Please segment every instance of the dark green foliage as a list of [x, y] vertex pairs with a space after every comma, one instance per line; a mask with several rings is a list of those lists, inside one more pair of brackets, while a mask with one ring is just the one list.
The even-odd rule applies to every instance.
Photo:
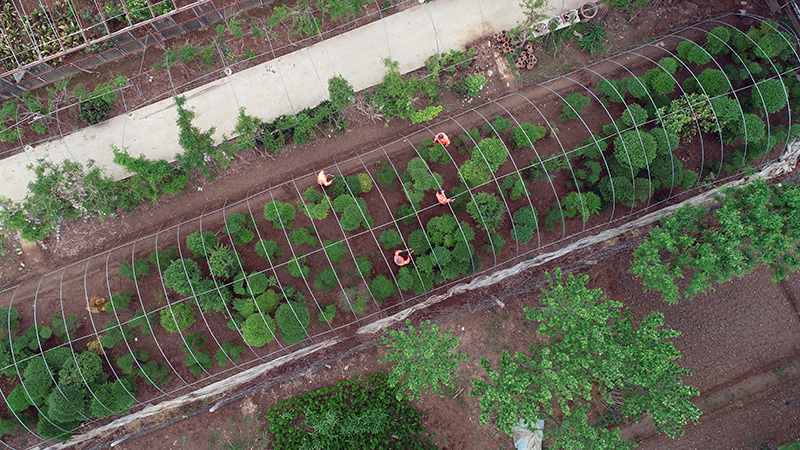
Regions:
[[511, 237], [520, 243], [524, 244], [531, 240], [538, 228], [537, 212], [530, 206], [524, 206], [514, 213], [513, 218], [514, 227], [511, 232]]
[[680, 137], [674, 131], [667, 131], [662, 128], [655, 128], [650, 131], [650, 133], [656, 143], [656, 151], [658, 155], [663, 155], [670, 154], [677, 149], [680, 143]]
[[254, 302], [255, 306], [255, 310], [263, 314], [270, 314], [274, 312], [277, 308], [282, 296], [274, 291], [273, 289], [269, 289], [256, 297]]
[[211, 275], [218, 281], [230, 279], [235, 274], [240, 271], [243, 263], [237, 252], [227, 246], [222, 245], [211, 251], [208, 257], [208, 263]]
[[396, 179], [398, 178], [398, 174], [394, 167], [387, 163], [381, 163], [380, 167], [373, 175], [376, 181], [383, 186], [392, 189], [396, 189]]
[[288, 302], [280, 305], [275, 314], [275, 319], [282, 338], [286, 344], [291, 345], [301, 342], [307, 337], [310, 323], [310, 314], [308, 309], [300, 303], [294, 302]]
[[221, 348], [217, 352], [215, 356], [220, 366], [223, 367], [228, 363], [229, 359], [236, 363], [240, 362], [242, 358], [241, 354], [246, 351], [245, 344], [234, 345], [230, 339], [223, 341]]
[[181, 332], [190, 326], [195, 323], [195, 319], [192, 307], [187, 303], [174, 303], [161, 311], [160, 316], [160, 323], [168, 332]]
[[314, 231], [313, 225], [308, 227], [303, 227], [296, 229], [289, 234], [289, 238], [291, 243], [295, 246], [303, 245], [307, 245], [308, 247], [313, 248], [317, 246], [320, 241], [313, 235]]
[[90, 409], [92, 417], [98, 417], [105, 418], [117, 413], [127, 414], [135, 404], [136, 400], [135, 395], [137, 386], [135, 380], [131, 378], [124, 378], [105, 384], [94, 390], [94, 396], [91, 397], [91, 404]]
[[533, 148], [533, 144], [535, 141], [544, 137], [546, 133], [545, 127], [528, 123], [523, 123], [514, 128], [509, 138], [509, 142], [516, 148]]
[[563, 198], [561, 203], [565, 216], [571, 218], [578, 214], [580, 214], [584, 222], [586, 222], [591, 214], [597, 214], [601, 207], [601, 202], [599, 197], [593, 192], [580, 193], [576, 192], [572, 192]]
[[517, 200], [524, 194], [528, 193], [526, 186], [526, 183], [519, 172], [516, 172], [506, 177], [503, 181], [501, 192], [504, 196], [508, 195], [513, 200]]
[[753, 87], [753, 96], [754, 106], [759, 109], [765, 110], [766, 112], [771, 114], [779, 111], [785, 108], [788, 100], [788, 93], [780, 78], [764, 80]]
[[4, 336], [8, 336], [9, 333], [13, 334], [17, 332], [19, 328], [19, 312], [13, 307], [2, 307], [0, 310], [0, 333]]
[[206, 231], [201, 234], [200, 232], [195, 232], [189, 235], [186, 239], [186, 245], [196, 259], [204, 260], [219, 244], [219, 238], [213, 233], [209, 231]]
[[140, 349], [127, 354], [117, 359], [116, 362], [118, 366], [124, 374], [129, 375], [136, 373], [139, 369], [139, 364], [135, 362], [144, 363], [148, 361], [149, 355], [147, 351], [143, 349]]
[[7, 435], [12, 436], [17, 434], [19, 428], [17, 420], [13, 419], [0, 419], [0, 438], [1, 438]]
[[626, 205], [631, 205], [634, 199], [633, 194], [633, 184], [630, 177], [620, 176], [614, 176], [613, 179], [609, 177], [605, 177], [598, 182], [598, 187], [606, 204], [610, 205], [616, 202]]
[[487, 131], [485, 125], [484, 128], [487, 133], [492, 131], [492, 129], [499, 135], [501, 136], [507, 133], [512, 124], [512, 121], [506, 118], [499, 116], [494, 116], [491, 125]]
[[579, 93], [572, 93], [567, 96], [566, 99], [562, 98], [561, 101], [564, 105], [562, 112], [558, 119], [564, 122], [567, 120], [577, 118], [581, 116], [583, 108], [591, 103], [591, 99]]
[[152, 330], [151, 317], [152, 312], [152, 308], [149, 308], [146, 313], [141, 310], [137, 310], [134, 318], [129, 324], [130, 328], [140, 327], [142, 335], [146, 336], [150, 334]]
[[172, 289], [176, 292], [183, 295], [188, 295], [192, 294], [191, 284], [199, 281], [202, 276], [199, 266], [193, 260], [187, 259], [179, 259], [172, 262], [167, 270], [163, 273], [163, 280], [166, 287]]
[[700, 66], [707, 64], [711, 60], [711, 56], [703, 48], [691, 41], [683, 41], [678, 44], [677, 49], [678, 56], [682, 61], [696, 64]]
[[380, 240], [381, 244], [384, 249], [389, 250], [402, 245], [402, 239], [400, 235], [397, 231], [393, 230], [387, 230], [382, 232], [380, 236]]
[[344, 257], [347, 252], [347, 249], [344, 244], [341, 240], [332, 241], [326, 240], [323, 244], [326, 254], [333, 262], [337, 263], [341, 263]]
[[246, 290], [246, 294], [254, 296], [260, 294], [267, 290], [272, 284], [266, 274], [262, 272], [251, 273], [247, 278], [246, 283], [247, 287]]
[[329, 197], [315, 188], [311, 187], [306, 190], [303, 194], [303, 201], [298, 201], [297, 204], [298, 209], [306, 216], [314, 219], [321, 220], [326, 218], [331, 207], [331, 201]]
[[744, 114], [744, 119], [740, 119], [727, 123], [724, 131], [725, 131], [731, 141], [734, 141], [738, 139], [748, 142], [753, 143], [761, 141], [764, 137], [766, 133], [765, 125], [763, 120], [754, 114]]
[[257, 224], [253, 218], [248, 214], [232, 214], [225, 218], [225, 227], [220, 231], [223, 233], [229, 233], [233, 235], [234, 244], [241, 245], [251, 242], [255, 235], [252, 230], [256, 228]]
[[648, 94], [645, 82], [641, 78], [635, 77], [630, 78], [626, 78], [620, 81], [624, 82], [627, 90], [637, 99], [642, 100], [648, 98]]
[[442, 177], [437, 173], [430, 171], [423, 159], [417, 157], [410, 160], [407, 166], [407, 176], [410, 177], [410, 182], [403, 183], [406, 197], [416, 210], [420, 209], [420, 203], [424, 200], [426, 191], [431, 190], [438, 190], [442, 184]]
[[55, 421], [51, 418], [45, 417], [40, 410], [39, 415], [39, 420], [37, 426], [37, 434], [44, 439], [52, 439], [64, 442], [70, 441], [72, 434], [68, 431], [63, 430], [73, 430], [80, 426], [81, 421], [77, 421], [68, 423], [62, 423]]
[[724, 72], [714, 69], [706, 69], [696, 77], [696, 81], [689, 77], [684, 83], [684, 89], [690, 93], [702, 93], [710, 97], [714, 97], [726, 94], [731, 91], [731, 87], [730, 82]]
[[467, 211], [470, 215], [478, 224], [482, 228], [488, 231], [493, 231], [502, 224], [506, 210], [504, 203], [495, 195], [487, 193], [481, 192], [474, 196], [473, 200], [467, 206]]
[[318, 273], [317, 277], [314, 283], [314, 288], [320, 291], [329, 292], [332, 288], [338, 284], [338, 282], [335, 271], [333, 268], [328, 267]]
[[581, 50], [589, 52], [592, 57], [594, 56], [595, 52], [599, 52], [605, 55], [606, 49], [603, 43], [606, 37], [606, 30], [602, 25], [594, 24], [590, 24], [585, 30], [582, 37], [578, 41]]
[[123, 291], [115, 295], [111, 295], [111, 301], [107, 302], [104, 308], [106, 312], [112, 312], [115, 310], [119, 311], [123, 311], [127, 309], [132, 299], [134, 292], [129, 290], [130, 291]]
[[336, 198], [333, 203], [334, 210], [341, 213], [340, 223], [343, 229], [347, 231], [354, 231], [363, 225], [366, 228], [371, 227], [374, 223], [373, 219], [368, 215], [367, 205], [365, 200], [361, 197], [355, 198], [348, 194], [344, 194]]
[[275, 241], [271, 240], [263, 240], [263, 239], [256, 243], [255, 252], [266, 259], [272, 264], [274, 264], [276, 260], [275, 258], [279, 256], [283, 255], [284, 251], [279, 247]]
[[372, 269], [373, 265], [369, 258], [369, 255], [362, 255], [355, 259], [356, 269], [356, 273], [359, 277], [363, 277], [365, 278], [371, 276]]
[[[19, 384], [7, 395], [6, 400], [7, 404], [10, 410], [15, 413], [22, 413], [32, 405], [34, 404], [28, 395], [25, 390], [27, 388], [23, 384]], [[29, 392], [31, 392], [29, 387]]]
[[81, 421], [89, 418], [90, 414], [90, 396], [89, 392], [84, 386], [74, 385], [63, 386], [59, 389], [54, 389], [47, 397], [47, 416], [57, 422], [68, 422]]
[[383, 275], [377, 275], [370, 284], [369, 288], [372, 295], [379, 304], [381, 304], [383, 300], [397, 293], [397, 288], [394, 283]]
[[369, 294], [365, 290], [360, 287], [347, 287], [339, 297], [338, 302], [339, 306], [342, 310], [359, 314], [363, 313], [370, 298]]
[[169, 382], [171, 370], [169, 365], [157, 362], [158, 361], [150, 361], [145, 364], [143, 364], [139, 375], [146, 380], [150, 384], [162, 388]]
[[264, 214], [265, 218], [273, 223], [273, 227], [277, 229], [291, 228], [292, 222], [294, 220], [296, 212], [295, 208], [290, 204], [275, 201], [271, 201], [264, 206]]
[[684, 171], [681, 163], [679, 159], [671, 154], [665, 153], [658, 155], [649, 167], [650, 177], [659, 188], [664, 189], [674, 189], [681, 185], [684, 175]]
[[107, 101], [101, 97], [94, 97], [81, 102], [79, 106], [79, 114], [82, 121], [89, 125], [94, 125], [103, 122], [109, 117], [112, 105], [111, 102]]
[[215, 284], [213, 280], [204, 279], [195, 286], [195, 291], [197, 302], [202, 310], [207, 313], [211, 311], [222, 312], [226, 310], [226, 306], [233, 300], [233, 294], [229, 287], [220, 283]]
[[52, 329], [54, 334], [62, 340], [66, 342], [75, 338], [75, 332], [82, 324], [76, 319], [78, 319], [77, 315], [67, 315], [66, 322], [61, 315], [56, 315], [53, 319], [52, 325], [53, 325]]
[[383, 114], [386, 121], [390, 121], [395, 118], [409, 118], [415, 111], [413, 104], [414, 99], [422, 92], [427, 90], [426, 81], [420, 80], [414, 77], [404, 80], [399, 70], [399, 63], [386, 58], [384, 61], [387, 71], [381, 83], [376, 86], [375, 92], [373, 98], [375, 109]]
[[655, 76], [654, 76], [650, 82], [651, 87], [657, 94], [664, 95], [674, 92], [676, 85], [676, 81], [674, 77], [670, 74], [666, 72], [661, 71]]
[[328, 80], [328, 89], [331, 105], [335, 110], [340, 111], [347, 108], [355, 97], [355, 91], [349, 81], [342, 76], [338, 75], [333, 77]]
[[[62, 361], [60, 365], [57, 365], [36, 354], [29, 362], [25, 368], [23, 374], [23, 380], [29, 396], [23, 396], [18, 395], [15, 399], [20, 402], [18, 407], [23, 407], [22, 402], [38, 405], [42, 405], [53, 386], [58, 378], [57, 375], [66, 360]], [[25, 406], [21, 409], [14, 409], [18, 406], [11, 405], [11, 398], [9, 398], [9, 403], [13, 410], [17, 412], [24, 410], [28, 406]], [[72, 359], [71, 351], [68, 359]], [[23, 388], [20, 384], [18, 388]]]
[[634, 181], [634, 196], [637, 201], [644, 201], [650, 198], [659, 186], [657, 180], [646, 178], [637, 177]]
[[495, 232], [490, 234], [486, 234], [484, 237], [486, 244], [482, 248], [487, 251], [496, 255], [500, 254], [502, 250], [502, 246], [506, 243], [505, 239], [498, 233]]
[[729, 47], [726, 45], [730, 38], [730, 33], [728, 27], [719, 26], [713, 29], [710, 32], [707, 36], [704, 46], [705, 50], [709, 53], [714, 56], [727, 53], [730, 51]]
[[96, 381], [100, 379], [104, 376], [102, 369], [102, 359], [96, 354], [89, 351], [80, 352], [75, 358], [67, 358], [59, 372], [58, 383], [61, 387], [73, 384], [84, 386], [88, 383], [90, 386]]
[[642, 126], [648, 120], [648, 114], [646, 110], [636, 103], [632, 103], [624, 111], [620, 121], [621, 125], [625, 128]]
[[176, 247], [169, 247], [165, 250], [152, 252], [149, 258], [149, 262], [157, 266], [160, 273], [163, 273], [170, 265], [174, 261], [178, 259], [178, 253]]
[[268, 438], [276, 448], [312, 448], [336, 450], [355, 449], [403, 449], [432, 450], [436, 449], [422, 422], [423, 415], [406, 401], [395, 399], [396, 388], [389, 384], [385, 372], [378, 372], [365, 377], [343, 381], [333, 386], [295, 398], [281, 401], [266, 412]]
[[185, 343], [180, 345], [186, 354], [186, 358], [184, 364], [190, 371], [193, 375], [198, 376], [202, 375], [203, 371], [211, 367], [212, 359], [210, 355], [201, 351], [205, 346], [207, 336], [203, 335], [199, 332], [185, 336]]
[[620, 136], [614, 139], [614, 157], [618, 163], [624, 167], [631, 167], [634, 174], [654, 160], [656, 153], [656, 143], [653, 137], [649, 133], [642, 130], [630, 130], [620, 134]]
[[129, 279], [134, 282], [138, 282], [143, 277], [149, 274], [151, 269], [151, 264], [148, 260], [142, 259], [135, 259], [132, 265], [128, 260], [124, 260], [118, 270], [119, 274]]
[[606, 96], [610, 102], [614, 102], [623, 103], [626, 90], [627, 89], [625, 84], [617, 80], [604, 78], [598, 82], [595, 88], [597, 92]]
[[176, 121], [179, 128], [179, 144], [185, 151], [175, 155], [179, 169], [190, 173], [196, 170], [211, 181], [216, 177], [210, 170], [216, 166], [210, 161], [215, 160], [223, 168], [228, 166], [230, 156], [224, 150], [229, 147], [224, 143], [217, 147], [212, 136], [215, 131], [214, 127], [204, 131], [193, 125], [192, 120], [197, 116], [195, 112], [184, 107], [186, 100], [184, 96], [175, 96], [174, 100], [178, 110], [178, 117]]

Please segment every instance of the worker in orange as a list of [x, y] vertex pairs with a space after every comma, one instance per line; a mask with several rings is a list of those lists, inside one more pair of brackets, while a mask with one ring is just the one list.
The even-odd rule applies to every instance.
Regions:
[[411, 262], [411, 254], [413, 253], [413, 249], [407, 249], [405, 250], [396, 250], [394, 256], [394, 260], [395, 264], [401, 267], [406, 265]]
[[445, 133], [444, 133], [439, 132], [435, 137], [434, 141], [438, 143], [439, 143], [445, 147], [447, 147], [450, 145], [450, 141], [448, 137]]
[[447, 204], [452, 202], [454, 200], [450, 198], [447, 198], [443, 189], [441, 189], [436, 192], [436, 197], [439, 204], [443, 205], [447, 205]]
[[330, 186], [332, 183], [333, 177], [328, 170], [324, 170], [320, 171], [318, 175], [317, 182], [320, 186]]

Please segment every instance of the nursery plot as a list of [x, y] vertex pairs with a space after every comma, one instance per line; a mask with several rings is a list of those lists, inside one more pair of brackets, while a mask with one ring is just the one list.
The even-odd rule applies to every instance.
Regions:
[[[335, 175], [331, 186], [319, 187], [313, 172], [230, 204], [78, 262], [0, 294], [6, 332], [11, 337], [0, 349], [6, 376], [0, 386], [10, 409], [4, 420], [16, 419], [43, 438], [56, 438], [85, 422], [169, 398], [326, 339], [351, 336], [359, 326], [398, 312], [452, 286], [562, 246], [680, 200], [711, 185], [741, 176], [744, 169], [776, 158], [799, 131], [791, 115], [800, 83], [793, 77], [798, 58], [785, 31], [772, 22], [753, 20], [740, 31], [721, 20], [710, 20], [688, 32], [663, 38], [664, 46], [644, 46], [554, 79], [523, 94], [513, 93], [363, 153], [323, 168]], [[32, 361], [43, 361], [52, 375], [42, 381], [25, 374]], [[48, 398], [31, 398], [25, 385], [37, 381], [44, 384]], [[396, 250], [414, 249], [408, 264], [398, 268], [394, 261]], [[446, 147], [432, 140], [438, 132], [447, 132], [451, 142]], [[439, 188], [453, 201], [442, 205], [434, 197]], [[67, 404], [76, 412], [62, 413]]]

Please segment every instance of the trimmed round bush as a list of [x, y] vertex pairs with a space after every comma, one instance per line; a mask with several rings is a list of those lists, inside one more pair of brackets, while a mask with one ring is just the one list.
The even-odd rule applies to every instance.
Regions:
[[186, 303], [178, 303], [166, 308], [161, 311], [160, 320], [161, 325], [169, 332], [181, 332], [196, 322], [191, 306]]
[[379, 275], [374, 278], [369, 287], [370, 291], [378, 303], [381, 304], [383, 300], [390, 296], [395, 294], [398, 292], [397, 288], [393, 282], [383, 275]]
[[491, 174], [488, 167], [484, 164], [479, 163], [472, 159], [469, 159], [460, 167], [459, 171], [468, 187], [476, 187], [485, 183], [491, 180]]
[[79, 106], [79, 115], [82, 121], [89, 125], [94, 125], [105, 121], [110, 115], [112, 104], [101, 97], [95, 97], [81, 102]]
[[545, 127], [528, 123], [523, 123], [519, 126], [514, 128], [509, 138], [510, 143], [516, 148], [533, 148], [533, 144], [535, 141], [544, 137], [546, 133], [546, 129]]
[[496, 195], [483, 192], [474, 195], [473, 201], [467, 204], [467, 211], [480, 227], [490, 231], [495, 229], [502, 223], [505, 211], [505, 205]]
[[280, 248], [274, 240], [267, 240], [261, 239], [255, 246], [255, 252], [269, 261], [269, 262], [274, 264], [276, 257], [283, 255], [283, 249]]
[[380, 240], [381, 244], [384, 249], [389, 250], [402, 245], [402, 239], [400, 235], [397, 231], [393, 230], [387, 230], [382, 232], [380, 236]]
[[356, 175], [356, 177], [360, 184], [360, 189], [361, 193], [368, 193], [373, 187], [373, 183], [371, 177], [366, 173], [360, 173]]
[[472, 159], [481, 164], [487, 164], [492, 172], [497, 171], [502, 164], [507, 160], [509, 153], [502, 140], [495, 138], [486, 138], [479, 142], [478, 146], [472, 151]]
[[288, 302], [280, 305], [277, 310], [275, 316], [278, 329], [283, 340], [286, 344], [291, 345], [298, 343], [304, 340], [308, 335], [310, 320], [310, 314], [308, 309], [300, 303], [294, 302]]
[[[604, 200], [607, 204], [611, 204], [617, 202], [628, 205], [632, 204], [633, 198], [633, 184], [629, 178], [618, 176], [612, 178], [608, 177], [604, 177], [598, 184], [598, 187]], [[612, 190], [612, 184], [613, 186], [613, 193]]]
[[291, 228], [292, 222], [294, 220], [296, 213], [295, 207], [293, 205], [276, 201], [271, 201], [264, 206], [264, 214], [265, 218], [273, 223], [273, 227], [277, 229], [287, 228]]
[[218, 279], [229, 279], [240, 270], [241, 270], [240, 259], [237, 253], [232, 249], [226, 246], [221, 246], [210, 252], [208, 264], [212, 275]]
[[656, 151], [658, 155], [663, 155], [668, 154], [677, 149], [680, 143], [680, 139], [676, 132], [667, 131], [662, 128], [655, 128], [650, 131], [650, 133], [656, 143]]
[[272, 317], [264, 314], [253, 314], [246, 319], [241, 329], [243, 338], [248, 345], [255, 347], [261, 347], [273, 341], [275, 337], [275, 332], [276, 328], [275, 321]]
[[643, 125], [648, 119], [648, 114], [646, 110], [636, 103], [633, 103], [627, 107], [623, 114], [621, 118], [621, 122], [625, 128], [630, 127]]
[[202, 233], [198, 232], [190, 234], [186, 239], [186, 246], [191, 251], [195, 258], [200, 259], [205, 259], [219, 244], [219, 238], [212, 232], [206, 231]]
[[522, 244], [529, 242], [536, 233], [538, 221], [536, 211], [530, 206], [524, 206], [515, 212], [513, 216], [513, 221], [514, 227], [511, 232], [511, 237]]
[[653, 137], [649, 133], [642, 130], [630, 130], [620, 134], [614, 141], [614, 156], [618, 163], [624, 167], [631, 166], [635, 173], [639, 170], [647, 166], [648, 162], [653, 161], [656, 153], [656, 143]]
[[202, 274], [198, 265], [195, 261], [188, 259], [177, 259], [171, 263], [163, 275], [163, 279], [166, 287], [172, 289], [176, 292], [183, 295], [190, 295], [192, 291], [191, 285], [202, 278]]

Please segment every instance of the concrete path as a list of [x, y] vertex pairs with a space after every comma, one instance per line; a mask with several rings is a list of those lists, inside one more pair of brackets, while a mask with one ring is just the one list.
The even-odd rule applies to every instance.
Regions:
[[[359, 91], [378, 84], [386, 72], [382, 60], [388, 57], [399, 62], [401, 72], [406, 73], [420, 68], [431, 55], [453, 49], [463, 50], [467, 43], [501, 30], [513, 28], [525, 18], [518, 0], [436, 0], [429, 3], [424, 3], [389, 17], [257, 66], [231, 75], [184, 93], [188, 104], [197, 114], [194, 124], [202, 129], [216, 127], [216, 139], [232, 135], [240, 107], [246, 107], [247, 113], [269, 121], [283, 114], [291, 114], [316, 105], [327, 98], [327, 79], [341, 74]], [[90, 158], [118, 180], [127, 174], [114, 164], [110, 144], [127, 147], [132, 157], [144, 153], [148, 158], [173, 160], [175, 154], [182, 151], [178, 144], [177, 114], [172, 98], [142, 108], [99, 125], [87, 128], [0, 161], [0, 196], [19, 201], [25, 197], [27, 184], [34, 180], [33, 173], [25, 168], [43, 157], [58, 163], [68, 158], [85, 164]], [[552, 15], [581, 6], [584, 0], [549, 0], [551, 5], [542, 12]]]

